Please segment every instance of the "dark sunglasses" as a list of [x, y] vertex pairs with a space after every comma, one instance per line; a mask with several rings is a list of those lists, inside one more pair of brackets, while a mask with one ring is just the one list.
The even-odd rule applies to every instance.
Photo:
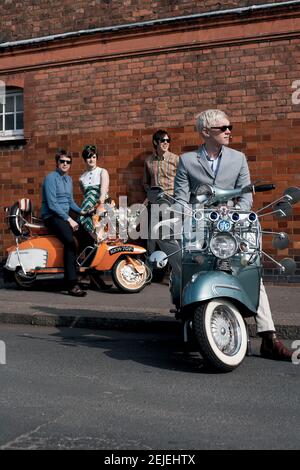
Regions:
[[159, 142], [164, 143], [164, 142], [169, 143], [170, 143], [170, 138], [162, 138], [164, 139], [159, 139]]
[[59, 159], [59, 163], [62, 164], [64, 164], [65, 163], [70, 165], [71, 164], [71, 160]]
[[233, 125], [227, 125], [229, 126], [224, 125], [224, 126], [215, 127], [211, 127], [211, 129], [217, 129], [223, 131], [221, 132], [225, 132], [228, 129], [230, 132], [233, 128]]

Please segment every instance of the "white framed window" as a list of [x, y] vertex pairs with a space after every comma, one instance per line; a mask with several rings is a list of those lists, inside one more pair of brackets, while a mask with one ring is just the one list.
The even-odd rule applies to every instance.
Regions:
[[24, 113], [23, 104], [23, 90], [20, 88], [13, 88], [7, 87], [5, 90], [5, 98], [0, 101], [0, 140], [14, 140], [19, 139], [24, 137], [24, 128], [23, 117]]

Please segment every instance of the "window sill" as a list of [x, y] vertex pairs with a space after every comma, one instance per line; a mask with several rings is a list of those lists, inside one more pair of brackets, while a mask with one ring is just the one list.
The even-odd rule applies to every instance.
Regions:
[[0, 137], [0, 148], [7, 148], [12, 147], [12, 149], [15, 149], [17, 147], [22, 147], [27, 144], [28, 139], [26, 139], [22, 136], [18, 137], [10, 138], [3, 137]]

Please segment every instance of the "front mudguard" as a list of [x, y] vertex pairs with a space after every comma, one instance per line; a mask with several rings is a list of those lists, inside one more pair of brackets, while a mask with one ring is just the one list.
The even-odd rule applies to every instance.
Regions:
[[210, 272], [195, 274], [185, 286], [182, 293], [182, 307], [185, 308], [193, 304], [206, 301], [217, 298], [227, 298], [242, 308], [243, 316], [255, 316], [257, 312], [256, 305], [256, 299], [251, 299], [246, 292], [239, 281], [236, 277], [221, 271], [215, 272]]

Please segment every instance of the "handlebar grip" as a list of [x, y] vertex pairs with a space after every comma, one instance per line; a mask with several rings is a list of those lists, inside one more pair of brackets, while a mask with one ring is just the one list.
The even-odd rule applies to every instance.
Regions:
[[277, 187], [273, 184], [262, 184], [260, 185], [255, 185], [254, 188], [255, 192], [260, 192], [269, 191], [274, 189]]

